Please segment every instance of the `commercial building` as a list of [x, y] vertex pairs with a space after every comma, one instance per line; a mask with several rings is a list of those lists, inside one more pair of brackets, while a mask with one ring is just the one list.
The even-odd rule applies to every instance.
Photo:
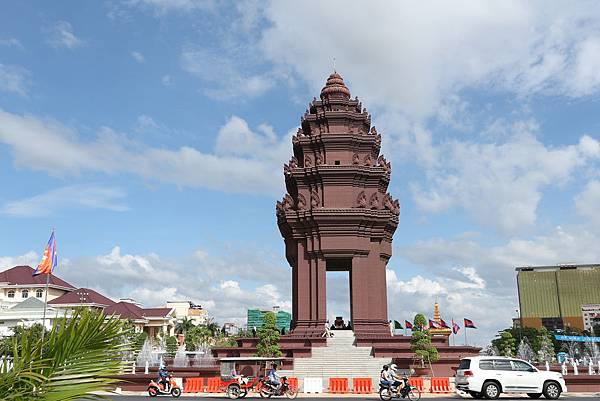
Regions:
[[271, 311], [266, 310], [252, 309], [247, 309], [247, 328], [251, 331], [253, 327], [257, 329], [263, 326], [264, 321], [264, 317], [266, 313], [271, 312], [275, 313], [277, 320], [276, 325], [279, 330], [285, 330], [285, 332], [289, 332], [291, 321], [291, 313], [279, 310], [279, 307], [275, 306]]
[[201, 325], [206, 323], [206, 312], [201, 306], [194, 303], [190, 301], [167, 301], [166, 308], [170, 308], [174, 310], [174, 315], [178, 321], [182, 321], [184, 317], [192, 321], [196, 325]]
[[589, 329], [584, 322], [586, 313], [590, 314], [588, 321], [592, 323], [590, 305], [600, 304], [600, 264], [588, 264], [582, 265], [570, 264], [568, 265], [538, 266], [525, 266], [516, 268], [520, 311], [520, 320], [523, 327], [529, 327], [555, 329], [563, 329], [569, 327], [581, 330]]

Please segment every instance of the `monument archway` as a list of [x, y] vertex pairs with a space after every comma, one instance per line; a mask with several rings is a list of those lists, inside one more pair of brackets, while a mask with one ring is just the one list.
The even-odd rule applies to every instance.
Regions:
[[350, 318], [356, 337], [390, 335], [387, 313], [386, 266], [392, 252], [392, 238], [399, 221], [400, 205], [387, 191], [391, 173], [391, 164], [380, 154], [381, 136], [371, 124], [371, 118], [358, 99], [353, 99], [341, 76], [334, 72], [328, 79], [320, 95], [320, 100], [313, 99], [301, 121], [301, 127], [293, 138], [293, 156], [284, 169], [287, 192], [282, 201], [277, 203], [276, 211], [279, 228], [285, 242], [287, 259], [292, 269], [292, 335], [321, 336], [327, 318], [326, 271], [348, 271], [350, 279]]

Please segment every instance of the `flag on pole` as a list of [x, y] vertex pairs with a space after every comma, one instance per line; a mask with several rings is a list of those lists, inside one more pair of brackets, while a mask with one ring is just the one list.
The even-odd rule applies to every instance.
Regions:
[[402, 326], [401, 323], [396, 320], [394, 320], [394, 329], [397, 329], [400, 330], [404, 328]]
[[452, 319], [452, 329], [454, 334], [457, 334], [460, 330], [460, 326]]
[[412, 331], [413, 326], [411, 322], [407, 320], [405, 320], [405, 328], [407, 329], [411, 329]]
[[429, 319], [429, 328], [439, 329], [442, 328], [440, 324], [437, 322], [433, 320]]
[[33, 277], [40, 274], [51, 274], [57, 265], [57, 259], [56, 244], [54, 232], [53, 230], [46, 246], [44, 250], [43, 256], [41, 261], [33, 273]]
[[477, 328], [474, 324], [470, 319], [464, 318], [464, 326], [466, 328], [464, 329], [469, 328], [477, 329]]
[[450, 328], [444, 320], [440, 319], [440, 323], [439, 324], [441, 328], [445, 328], [448, 329]]

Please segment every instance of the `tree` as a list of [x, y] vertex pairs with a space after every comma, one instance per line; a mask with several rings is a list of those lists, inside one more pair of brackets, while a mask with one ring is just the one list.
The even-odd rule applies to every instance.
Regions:
[[279, 343], [280, 333], [276, 325], [276, 315], [272, 312], [267, 312], [264, 317], [264, 321], [262, 327], [259, 328], [258, 333], [257, 356], [264, 357], [279, 357], [283, 355], [279, 347]]
[[497, 348], [501, 356], [513, 357], [516, 352], [517, 341], [509, 330], [506, 330], [499, 332], [498, 337], [492, 340], [492, 345]]
[[43, 340], [25, 336], [13, 338], [13, 366], [9, 371], [5, 364], [0, 373], [0, 399], [18, 401], [71, 401], [81, 399], [101, 399], [95, 392], [105, 390], [119, 381], [110, 377], [121, 373], [125, 367], [122, 356], [124, 352], [129, 351], [129, 345], [122, 342], [125, 322], [88, 309], [78, 309], [68, 318], [55, 319], [52, 329]]
[[171, 358], [175, 357], [178, 347], [178, 343], [176, 337], [172, 336], [168, 336], [170, 337], [167, 337], [165, 342], [166, 344], [166, 355]]
[[540, 348], [537, 353], [539, 362], [551, 362], [554, 360], [555, 356], [554, 344], [553, 344], [550, 332], [544, 327], [539, 330], [540, 336]]
[[195, 327], [193, 320], [188, 318], [187, 316], [184, 316], [181, 321], [176, 322], [175, 331], [178, 334], [185, 334], [194, 327]]
[[438, 350], [431, 344], [431, 336], [429, 332], [426, 328], [426, 320], [425, 316], [421, 314], [416, 314], [414, 320], [411, 341], [411, 350], [421, 361], [421, 366], [425, 367], [425, 361], [430, 362], [436, 362], [439, 358]]
[[199, 325], [194, 327], [187, 331], [185, 337], [186, 351], [197, 351], [199, 348], [209, 346], [213, 341], [213, 335], [210, 329], [205, 326]]

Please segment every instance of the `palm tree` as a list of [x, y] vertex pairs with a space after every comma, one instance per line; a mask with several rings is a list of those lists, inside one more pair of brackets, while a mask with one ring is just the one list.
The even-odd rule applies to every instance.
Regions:
[[129, 350], [129, 344], [122, 342], [125, 322], [115, 317], [107, 317], [101, 313], [85, 309], [79, 309], [74, 312], [71, 318], [56, 319], [52, 329], [44, 339], [32, 339], [26, 335], [13, 341], [13, 364], [10, 370], [4, 363], [0, 375], [0, 399], [15, 401], [35, 400], [44, 401], [68, 401], [80, 399], [103, 399], [92, 393], [107, 389], [119, 381], [111, 378], [123, 372], [124, 364], [122, 355]]
[[187, 316], [184, 316], [181, 321], [177, 322], [175, 328], [175, 332], [178, 334], [184, 334], [186, 333], [194, 327], [195, 327], [193, 320], [188, 318]]

